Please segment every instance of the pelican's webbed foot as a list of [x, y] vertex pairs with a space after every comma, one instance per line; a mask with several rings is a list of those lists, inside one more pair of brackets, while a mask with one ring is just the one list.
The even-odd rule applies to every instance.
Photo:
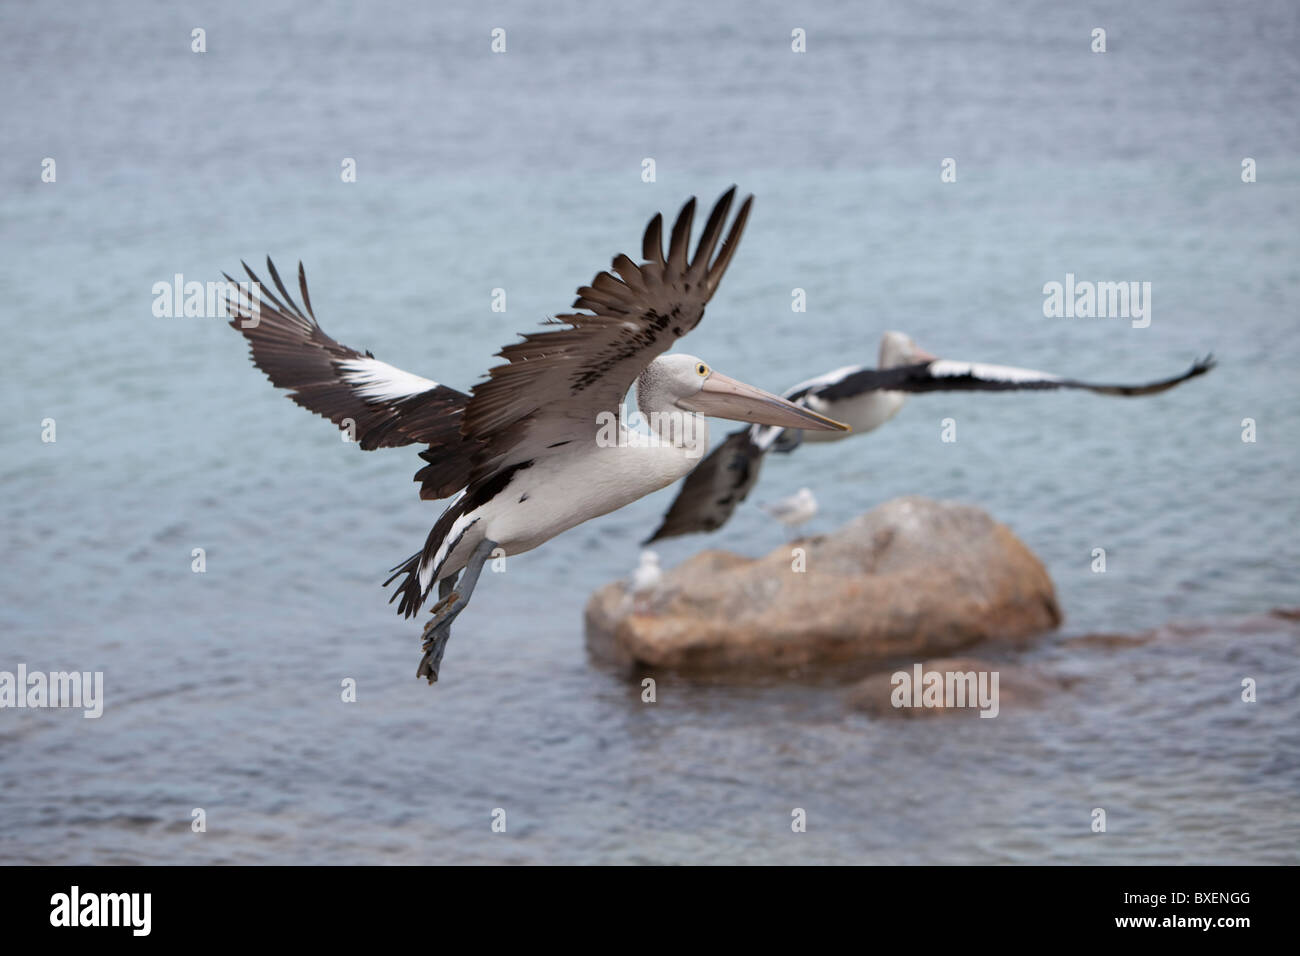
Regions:
[[436, 618], [427, 624], [424, 631], [422, 648], [424, 652], [416, 676], [426, 678], [430, 685], [438, 680], [439, 671], [446, 644], [450, 637], [450, 622]]

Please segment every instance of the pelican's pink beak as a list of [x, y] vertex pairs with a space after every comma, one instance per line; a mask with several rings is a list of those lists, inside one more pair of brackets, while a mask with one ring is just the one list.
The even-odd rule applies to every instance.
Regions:
[[687, 410], [715, 417], [755, 424], [809, 430], [850, 431], [849, 426], [792, 403], [780, 397], [716, 372], [711, 373], [698, 393], [678, 401], [679, 406]]

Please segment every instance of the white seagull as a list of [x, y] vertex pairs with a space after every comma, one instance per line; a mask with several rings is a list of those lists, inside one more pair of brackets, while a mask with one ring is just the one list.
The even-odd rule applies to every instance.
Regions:
[[639, 612], [645, 611], [661, 586], [662, 574], [658, 554], [650, 550], [645, 550], [641, 553], [639, 565], [632, 574], [627, 601], [627, 606]]
[[1138, 396], [1159, 393], [1210, 370], [1215, 364], [1212, 356], [1196, 361], [1188, 371], [1174, 377], [1141, 385], [1113, 385], [1089, 383], [1029, 369], [940, 359], [922, 349], [904, 332], [886, 331], [879, 346], [878, 367], [846, 366], [798, 384], [785, 391], [784, 398], [852, 426], [850, 431], [842, 433], [804, 431], [797, 428], [756, 426], [733, 432], [689, 475], [658, 528], [644, 543], [695, 532], [710, 532], [722, 527], [757, 482], [764, 456], [770, 451], [789, 453], [803, 442], [833, 441], [869, 432], [889, 421], [902, 409], [909, 392], [943, 391], [1081, 389], [1107, 395]]
[[808, 487], [803, 487], [795, 494], [761, 506], [762, 510], [785, 526], [793, 534], [797, 535], [797, 529], [814, 517], [818, 509], [816, 498]]
[[[732, 186], [714, 206], [692, 258], [687, 255], [696, 200], [687, 201], [675, 223], [664, 255], [661, 215], [654, 216], [644, 234], [641, 265], [622, 254], [577, 293], [574, 313], [555, 317], [552, 329], [528, 334], [498, 353], [504, 360], [467, 394], [396, 368], [329, 338], [315, 322], [301, 263], [298, 277], [304, 308], [298, 308], [270, 261], [266, 264], [280, 298], [266, 290], [246, 264], [254, 296], [230, 296], [231, 325], [249, 340], [253, 362], [297, 403], [345, 428], [350, 421], [362, 449], [424, 443], [420, 498], [435, 499], [458, 495], [437, 520], [422, 549], [396, 568], [386, 584], [401, 577], [399, 613], [413, 617], [437, 584], [440, 599], [427, 626], [418, 675], [435, 682], [453, 619], [466, 607], [486, 559], [495, 554], [518, 555], [585, 521], [617, 509], [684, 476], [698, 463], [699, 447], [708, 447], [704, 415], [809, 432], [847, 428], [816, 412], [720, 374], [694, 355], [662, 354], [698, 324], [737, 247], [753, 201], [747, 197], [719, 247], [736, 188]], [[651, 442], [624, 427], [621, 412], [624, 398], [635, 382], [639, 409], [650, 424]]]

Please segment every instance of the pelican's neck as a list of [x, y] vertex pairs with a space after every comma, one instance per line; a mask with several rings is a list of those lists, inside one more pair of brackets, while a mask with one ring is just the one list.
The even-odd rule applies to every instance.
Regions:
[[665, 379], [652, 364], [638, 378], [636, 390], [637, 408], [650, 432], [661, 446], [669, 446], [689, 451], [698, 457], [701, 449], [707, 451], [709, 440], [708, 422], [705, 416], [685, 410], [678, 406], [667, 388]]
[[918, 347], [910, 337], [901, 332], [891, 331], [884, 334], [881, 341], [878, 353], [877, 369], [886, 369], [916, 364], [922, 361]]
[[706, 416], [682, 409], [674, 403], [647, 401], [638, 393], [637, 409], [645, 425], [660, 445], [686, 449], [707, 449], [709, 442], [708, 420]]

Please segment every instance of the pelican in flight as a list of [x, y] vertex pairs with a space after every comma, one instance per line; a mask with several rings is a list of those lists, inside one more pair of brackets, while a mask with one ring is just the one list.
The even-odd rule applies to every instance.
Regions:
[[[805, 405], [798, 405], [723, 375], [694, 355], [662, 354], [697, 325], [736, 250], [753, 202], [746, 197], [719, 247], [735, 193], [734, 186], [715, 203], [692, 257], [688, 255], [696, 199], [682, 207], [664, 252], [662, 216], [654, 215], [644, 233], [641, 265], [622, 254], [577, 293], [573, 313], [555, 317], [547, 330], [527, 334], [497, 354], [504, 359], [467, 393], [402, 370], [333, 340], [316, 324], [301, 263], [298, 276], [303, 307], [297, 306], [269, 259], [266, 265], [278, 296], [267, 290], [245, 263], [253, 295], [230, 295], [231, 325], [249, 340], [252, 362], [297, 403], [343, 427], [351, 427], [362, 449], [422, 444], [424, 465], [416, 474], [422, 500], [455, 497], [435, 523], [422, 549], [393, 569], [400, 614], [411, 618], [437, 585], [440, 598], [424, 631], [423, 655], [416, 675], [436, 681], [453, 620], [466, 606], [488, 557], [524, 553], [580, 523], [624, 506], [685, 476], [698, 462], [708, 442], [704, 415], [808, 433], [847, 428]], [[625, 396], [635, 382], [639, 412], [649, 424], [648, 432], [628, 429], [621, 413]]]
[[764, 457], [770, 451], [789, 453], [803, 442], [831, 441], [869, 432], [886, 423], [901, 410], [909, 393], [939, 391], [1082, 389], [1101, 394], [1133, 397], [1160, 393], [1214, 368], [1212, 355], [1195, 362], [1189, 370], [1177, 376], [1141, 385], [1114, 385], [1089, 383], [1029, 369], [940, 359], [920, 348], [908, 335], [891, 330], [883, 335], [878, 352], [878, 367], [846, 366], [797, 384], [783, 393], [786, 399], [852, 426], [849, 432], [838, 433], [806, 431], [798, 428], [757, 426], [733, 432], [687, 477], [659, 527], [643, 544], [690, 533], [715, 531], [724, 525], [757, 482]]

